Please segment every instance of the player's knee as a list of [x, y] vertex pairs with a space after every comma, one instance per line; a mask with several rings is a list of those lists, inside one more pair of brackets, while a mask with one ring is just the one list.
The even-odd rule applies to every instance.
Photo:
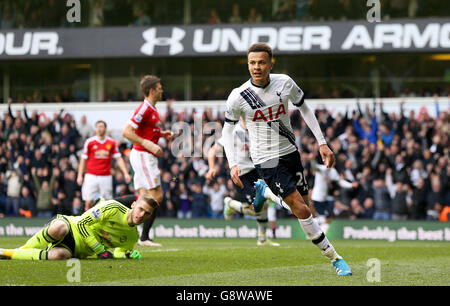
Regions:
[[68, 228], [67, 224], [65, 222], [57, 220], [49, 227], [48, 232], [50, 236], [56, 240], [59, 240], [63, 238], [67, 234], [69, 229]]
[[48, 260], [63, 260], [70, 259], [72, 256], [71, 252], [65, 249], [61, 248], [54, 248], [49, 251], [47, 256]]

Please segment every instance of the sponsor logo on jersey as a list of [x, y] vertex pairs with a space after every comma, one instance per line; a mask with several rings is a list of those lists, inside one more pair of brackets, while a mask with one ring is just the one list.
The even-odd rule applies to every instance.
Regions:
[[284, 104], [279, 104], [278, 107], [276, 105], [270, 106], [264, 109], [257, 109], [255, 112], [252, 120], [253, 122], [262, 120], [266, 122], [269, 121], [277, 120], [282, 114], [286, 114], [286, 112]]
[[95, 151], [95, 158], [102, 159], [108, 159], [110, 155], [110, 152], [107, 150], [99, 150]]
[[98, 219], [102, 217], [102, 213], [101, 213], [100, 209], [94, 209], [92, 212], [92, 217], [93, 215], [94, 219]]

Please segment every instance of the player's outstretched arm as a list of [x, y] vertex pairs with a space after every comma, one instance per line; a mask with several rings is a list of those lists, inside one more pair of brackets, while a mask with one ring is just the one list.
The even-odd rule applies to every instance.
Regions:
[[299, 107], [302, 116], [305, 121], [307, 125], [311, 130], [319, 144], [319, 151], [321, 155], [323, 161], [327, 167], [330, 168], [334, 166], [335, 162], [334, 154], [328, 146], [324, 136], [323, 135], [320, 126], [314, 113], [305, 102]]
[[124, 259], [138, 259], [142, 258], [142, 255], [136, 250], [128, 250], [121, 248], [115, 248], [113, 254], [113, 258]]

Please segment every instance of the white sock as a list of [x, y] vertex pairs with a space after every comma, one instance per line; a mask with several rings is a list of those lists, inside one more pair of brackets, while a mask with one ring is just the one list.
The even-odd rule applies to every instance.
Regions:
[[324, 233], [322, 231], [316, 220], [311, 216], [306, 219], [298, 219], [301, 227], [305, 233], [308, 239], [310, 239], [321, 251], [324, 256], [333, 261], [341, 257], [338, 255], [333, 246], [328, 240]]
[[291, 210], [288, 204], [284, 202], [281, 198], [275, 195], [268, 186], [265, 189], [264, 193], [264, 197], [271, 200], [277, 204], [281, 206], [290, 211], [292, 211]]
[[231, 208], [236, 211], [243, 214], [247, 215], [256, 216], [260, 215], [260, 213], [256, 213], [255, 211], [251, 209], [249, 204], [247, 203], [243, 203], [239, 201], [231, 199], [228, 203]]

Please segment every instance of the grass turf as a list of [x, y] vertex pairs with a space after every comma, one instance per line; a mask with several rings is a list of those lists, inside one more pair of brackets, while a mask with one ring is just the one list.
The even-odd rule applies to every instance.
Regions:
[[[353, 271], [353, 276], [345, 277], [337, 276], [330, 262], [321, 255], [319, 250], [309, 241], [289, 240], [280, 239], [281, 247], [257, 247], [255, 239], [173, 239], [157, 239], [164, 246], [160, 248], [146, 247], [136, 247], [144, 257], [139, 260], [106, 260], [88, 259], [80, 261], [81, 282], [69, 282], [67, 277], [73, 267], [68, 265], [68, 261], [22, 261], [0, 260], [0, 285], [94, 285], [187, 286], [310, 286], [323, 285], [330, 286], [365, 285], [450, 285], [450, 242], [403, 242], [365, 241], [333, 241], [335, 248], [346, 260]], [[380, 261], [380, 282], [368, 282], [366, 275], [371, 272], [367, 263], [373, 257]], [[13, 248], [25, 243], [25, 238], [9, 238], [1, 237], [0, 248]]]

